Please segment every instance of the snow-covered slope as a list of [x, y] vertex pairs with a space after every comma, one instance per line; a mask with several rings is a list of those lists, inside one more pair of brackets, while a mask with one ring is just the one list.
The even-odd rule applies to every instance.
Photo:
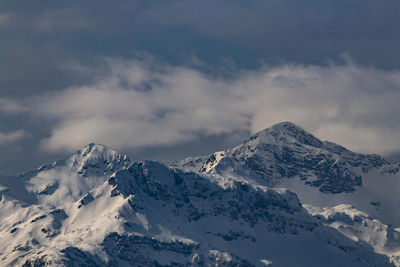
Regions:
[[[128, 168], [117, 171], [102, 184], [94, 188], [77, 201], [70, 201], [59, 208], [47, 207], [43, 205], [35, 205], [22, 209], [18, 213], [3, 220], [1, 231], [1, 237], [8, 241], [1, 246], [2, 260], [5, 264], [53, 264], [78, 266], [87, 265], [123, 265], [145, 266], [150, 265], [205, 265], [230, 264], [242, 266], [261, 265], [266, 262], [271, 262], [279, 266], [292, 266], [296, 264], [311, 266], [336, 266], [340, 264], [356, 266], [366, 266], [374, 264], [384, 265], [389, 264], [388, 259], [375, 253], [367, 246], [352, 241], [335, 230], [323, 225], [303, 208], [295, 194], [286, 190], [277, 190], [224, 178], [184, 171], [167, 167], [160, 163], [147, 161], [133, 163]], [[333, 257], [327, 265], [325, 257]], [[301, 249], [307, 243], [307, 250]], [[8, 201], [3, 201], [2, 205], [7, 205]]]
[[[332, 143], [322, 142], [292, 123], [280, 123], [253, 136], [232, 150], [215, 153], [208, 157], [190, 158], [173, 164], [149, 161], [131, 162], [127, 157], [101, 145], [90, 144], [70, 157], [15, 177], [0, 177], [0, 265], [41, 266], [45, 265], [58, 266], [336, 266], [399, 266], [399, 231], [380, 215], [386, 202], [372, 201], [378, 199], [370, 190], [374, 177], [395, 168], [379, 156], [358, 154]], [[391, 183], [397, 174], [391, 171]], [[368, 199], [363, 207], [363, 197]]]
[[106, 147], [102, 145], [89, 144], [89, 145], [78, 151], [70, 157], [47, 165], [42, 166], [35, 170], [13, 177], [0, 179], [0, 183], [5, 189], [2, 194], [7, 199], [12, 199], [17, 200], [26, 204], [36, 204], [41, 203], [56, 206], [62, 205], [63, 203], [76, 200], [91, 189], [103, 183], [108, 176], [118, 170], [128, 166], [131, 163], [128, 157]]
[[[12, 258], [33, 245], [41, 245], [37, 242], [43, 234], [55, 236], [61, 232], [62, 222], [68, 216], [63, 209], [79, 199], [90, 190], [104, 183], [110, 174], [118, 170], [129, 166], [130, 162], [126, 155], [122, 155], [102, 145], [90, 144], [68, 158], [46, 165], [42, 166], [35, 170], [13, 177], [0, 177], [0, 226], [1, 236], [0, 262], [12, 265], [16, 264], [15, 259], [9, 261], [5, 259], [6, 255]], [[35, 229], [32, 225], [41, 224], [41, 228]], [[14, 234], [14, 236], [9, 236], [4, 231]]]
[[329, 207], [320, 208], [309, 205], [304, 205], [311, 214], [326, 224], [342, 233], [349, 238], [357, 242], [364, 242], [371, 245], [376, 252], [387, 255], [389, 256], [392, 262], [399, 266], [400, 264], [400, 229], [390, 226], [384, 224], [378, 220], [370, 218], [366, 213], [358, 210], [347, 204], [342, 204], [337, 206], [328, 208]]
[[[252, 136], [242, 144], [230, 150], [215, 153], [203, 161], [203, 165], [197, 171], [223, 176], [231, 177], [237, 180], [246, 180], [271, 187], [280, 187], [288, 189], [296, 193], [302, 203], [319, 209], [332, 209], [343, 204], [350, 209], [357, 209], [364, 212], [373, 220], [377, 220], [390, 230], [400, 226], [400, 212], [398, 208], [400, 204], [400, 180], [399, 163], [390, 164], [383, 158], [377, 155], [371, 155], [352, 152], [341, 146], [327, 141], [322, 141], [292, 123], [284, 122], [262, 131]], [[373, 246], [376, 252], [386, 254], [394, 261], [393, 251], [377, 248], [372, 237], [363, 241]], [[190, 166], [190, 159], [186, 159], [181, 167]], [[396, 264], [400, 266], [398, 260]]]

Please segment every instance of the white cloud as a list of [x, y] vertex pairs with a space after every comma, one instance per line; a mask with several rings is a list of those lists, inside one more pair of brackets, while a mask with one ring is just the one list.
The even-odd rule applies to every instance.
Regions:
[[27, 136], [27, 133], [23, 130], [19, 130], [8, 133], [4, 133], [0, 132], [0, 145], [2, 144], [11, 143], [15, 142]]
[[165, 66], [147, 62], [118, 60], [108, 60], [109, 72], [99, 76], [94, 83], [86, 86], [66, 89], [60, 93], [42, 96], [36, 99], [33, 110], [36, 115], [51, 121], [56, 125], [48, 138], [41, 141], [45, 149], [54, 150], [64, 149], [74, 150], [90, 142], [102, 143], [117, 148], [180, 143], [196, 139], [196, 133], [216, 134], [232, 132], [239, 129], [250, 129], [255, 132], [281, 121], [291, 121], [314, 133], [319, 137], [339, 143], [357, 151], [382, 153], [400, 150], [400, 128], [400, 72], [380, 70], [372, 67], [362, 66], [349, 62], [344, 65], [313, 66], [289, 65], [252, 71], [243, 71], [233, 80], [211, 77], [190, 68]]

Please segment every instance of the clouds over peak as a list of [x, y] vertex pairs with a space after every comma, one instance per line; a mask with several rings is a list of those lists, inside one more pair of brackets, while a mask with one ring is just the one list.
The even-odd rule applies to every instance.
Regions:
[[180, 144], [195, 140], [200, 135], [208, 135], [229, 134], [237, 130], [250, 129], [255, 132], [280, 121], [293, 121], [321, 138], [337, 142], [357, 151], [384, 153], [399, 150], [400, 146], [395, 145], [400, 137], [398, 122], [400, 115], [400, 108], [397, 102], [400, 97], [400, 70], [387, 71], [368, 66], [359, 65], [348, 60], [346, 64], [321, 66], [303, 65], [283, 65], [271, 68], [264, 68], [254, 71], [241, 71], [232, 79], [210, 76], [191, 68], [170, 66], [152, 61], [108, 59], [106, 68], [99, 72], [93, 82], [84, 86], [70, 87], [56, 94], [47, 94], [37, 97], [32, 108], [35, 115], [48, 121], [54, 126], [51, 130], [50, 135], [42, 140], [43, 147], [49, 150], [74, 150], [90, 142], [98, 142], [117, 148], [127, 147], [138, 148], [149, 146]]
[[228, 92], [229, 88], [224, 82], [207, 78], [204, 74], [191, 69], [167, 66], [160, 67], [155, 65], [137, 61], [126, 61], [110, 60], [109, 73], [97, 78], [93, 84], [85, 86], [67, 89], [56, 95], [46, 95], [38, 98], [34, 110], [38, 116], [54, 121], [57, 126], [52, 131], [51, 136], [43, 141], [44, 146], [50, 149], [76, 149], [85, 144], [93, 141], [106, 144], [118, 148], [125, 146], [132, 147], [140, 147], [152, 145], [165, 145], [177, 143], [183, 143], [195, 139], [197, 134], [217, 134], [229, 132], [244, 126], [250, 120], [245, 116], [237, 113], [233, 113], [231, 104], [236, 96]]

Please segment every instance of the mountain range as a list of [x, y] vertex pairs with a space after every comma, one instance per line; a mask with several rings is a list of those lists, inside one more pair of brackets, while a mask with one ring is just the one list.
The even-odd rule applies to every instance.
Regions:
[[335, 143], [322, 141], [293, 123], [283, 122], [256, 133], [234, 148], [204, 156], [194, 157], [172, 162], [148, 161], [131, 161], [128, 156], [99, 144], [89, 144], [69, 157], [16, 176], [0, 176], [0, 266], [341, 266], [400, 266], [400, 163], [390, 163], [379, 155], [355, 153]]

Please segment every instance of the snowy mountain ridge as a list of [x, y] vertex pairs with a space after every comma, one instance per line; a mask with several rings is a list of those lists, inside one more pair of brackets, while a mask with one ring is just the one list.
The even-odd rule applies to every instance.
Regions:
[[[331, 193], [354, 192], [362, 183], [362, 174], [367, 173], [372, 169], [390, 165], [386, 160], [378, 155], [373, 155], [354, 153], [339, 145], [327, 141], [323, 142], [293, 123], [283, 122], [257, 133], [249, 138], [242, 144], [230, 150], [217, 152], [210, 156], [203, 164], [198, 172], [218, 174], [225, 176], [238, 176], [250, 177], [270, 186], [275, 186], [279, 184], [281, 178], [291, 178], [297, 176], [311, 186], [318, 187], [321, 192]], [[179, 165], [185, 167], [194, 165], [190, 160], [186, 159]]]
[[[0, 263], [7, 266], [229, 266], [336, 266], [340, 264], [348, 266], [399, 266], [399, 232], [395, 214], [388, 212], [392, 208], [382, 194], [372, 190], [374, 181], [384, 174], [388, 182], [393, 183], [398, 180], [398, 173], [385, 171], [393, 166], [380, 156], [354, 153], [336, 144], [321, 141], [294, 124], [285, 122], [257, 133], [235, 148], [205, 157], [190, 158], [174, 163], [147, 161], [131, 162], [128, 157], [101, 145], [90, 144], [68, 158], [15, 177], [0, 177]], [[390, 199], [396, 204], [400, 201], [393, 192]], [[397, 225], [392, 225], [387, 222], [392, 220]]]

